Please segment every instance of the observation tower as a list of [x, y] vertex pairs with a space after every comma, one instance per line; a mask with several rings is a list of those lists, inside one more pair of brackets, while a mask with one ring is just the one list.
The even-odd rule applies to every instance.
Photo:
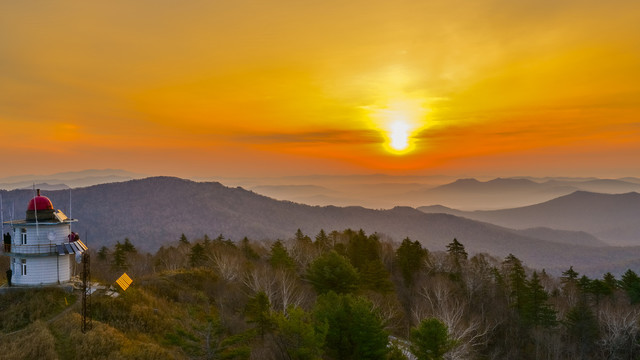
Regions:
[[17, 286], [35, 286], [59, 284], [70, 281], [74, 259], [80, 260], [82, 253], [88, 249], [76, 233], [71, 232], [71, 224], [78, 220], [70, 219], [59, 210], [55, 210], [50, 199], [45, 196], [41, 196], [38, 189], [37, 194], [28, 204], [25, 219], [5, 222], [11, 226], [11, 231], [3, 235], [3, 254], [10, 257], [11, 284]]

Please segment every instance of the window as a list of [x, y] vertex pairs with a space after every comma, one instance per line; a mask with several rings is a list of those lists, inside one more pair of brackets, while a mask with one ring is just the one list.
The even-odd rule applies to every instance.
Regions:
[[22, 228], [21, 231], [21, 243], [22, 245], [26, 245], [27, 243], [27, 230], [24, 228]]
[[21, 265], [22, 263], [21, 270], [21, 275], [26, 276], [27, 274], [27, 268], [26, 259], [21, 259]]

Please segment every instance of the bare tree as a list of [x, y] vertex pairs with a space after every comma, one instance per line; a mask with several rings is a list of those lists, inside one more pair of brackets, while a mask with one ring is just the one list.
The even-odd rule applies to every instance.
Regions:
[[600, 308], [598, 313], [600, 321], [601, 338], [600, 343], [604, 356], [608, 359], [629, 359], [634, 358], [639, 354], [638, 336], [640, 333], [640, 326], [639, 322], [640, 310], [636, 308], [619, 304], [606, 304]]
[[498, 326], [498, 322], [492, 322], [470, 313], [468, 300], [456, 293], [455, 285], [445, 277], [437, 276], [421, 284], [417, 293], [422, 301], [417, 301], [412, 310], [412, 315], [416, 324], [425, 318], [434, 317], [446, 324], [450, 337], [457, 342], [457, 346], [445, 356], [449, 359], [467, 359], [472, 358], [476, 348], [486, 343], [491, 332]]
[[278, 307], [286, 314], [287, 309], [291, 304], [297, 307], [301, 307], [309, 301], [310, 296], [309, 291], [305, 289], [298, 276], [294, 272], [283, 269], [279, 269], [275, 271], [274, 278], [275, 283], [274, 286], [275, 290], [272, 304], [273, 308]]
[[240, 276], [243, 264], [243, 259], [237, 252], [233, 251], [233, 252], [226, 249], [216, 249], [207, 256], [207, 259], [211, 262], [221, 278], [227, 281], [236, 281]]
[[263, 264], [261, 264], [246, 271], [242, 279], [243, 284], [254, 294], [261, 291], [265, 293], [273, 307], [277, 291], [277, 282], [273, 272], [270, 267]]

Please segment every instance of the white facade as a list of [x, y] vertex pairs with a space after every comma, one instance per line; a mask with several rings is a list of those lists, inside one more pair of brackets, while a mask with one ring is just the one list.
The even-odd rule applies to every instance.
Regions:
[[11, 267], [13, 272], [12, 280], [12, 284], [17, 286], [24, 285], [48, 285], [61, 283], [69, 281], [71, 277], [71, 267], [73, 264], [73, 255], [66, 255], [58, 256], [34, 257], [12, 257]]
[[10, 265], [13, 272], [12, 284], [18, 285], [44, 285], [57, 284], [69, 281], [72, 275], [71, 269], [75, 260], [74, 253], [60, 255], [57, 246], [69, 243], [70, 223], [39, 223], [36, 227], [36, 223], [13, 223], [12, 242], [10, 252]]
[[35, 286], [61, 284], [70, 280], [73, 274], [75, 261], [87, 248], [71, 230], [71, 224], [76, 220], [68, 219], [61, 211], [55, 211], [51, 202], [48, 198], [41, 196], [38, 190], [38, 195], [31, 200], [27, 209], [25, 220], [18, 220], [5, 222], [11, 226], [11, 239], [3, 233], [3, 245], [2, 250], [5, 256], [10, 256], [11, 284], [18, 286]]

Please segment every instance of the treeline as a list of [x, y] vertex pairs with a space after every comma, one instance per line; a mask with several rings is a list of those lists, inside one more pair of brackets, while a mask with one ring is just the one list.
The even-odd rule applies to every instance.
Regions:
[[[142, 293], [187, 307], [194, 315], [191, 323], [157, 340], [164, 346], [174, 349], [177, 357], [223, 359], [631, 359], [640, 357], [640, 277], [630, 269], [619, 279], [607, 272], [600, 280], [581, 276], [569, 265], [561, 277], [556, 278], [543, 271], [527, 269], [514, 254], [500, 260], [486, 254], [468, 255], [463, 244], [456, 239], [449, 243], [445, 252], [430, 252], [419, 242], [408, 238], [399, 243], [360, 231], [321, 231], [312, 238], [298, 230], [291, 239], [257, 243], [248, 239], [234, 242], [222, 236], [189, 240], [184, 234], [174, 245], [160, 248], [154, 255], [139, 253], [128, 238], [111, 248], [103, 247], [92, 256], [93, 277], [111, 283], [125, 270], [135, 281], [130, 291]], [[94, 304], [96, 321], [113, 321], [108, 301]], [[146, 319], [121, 323], [123, 332], [132, 324]]]

